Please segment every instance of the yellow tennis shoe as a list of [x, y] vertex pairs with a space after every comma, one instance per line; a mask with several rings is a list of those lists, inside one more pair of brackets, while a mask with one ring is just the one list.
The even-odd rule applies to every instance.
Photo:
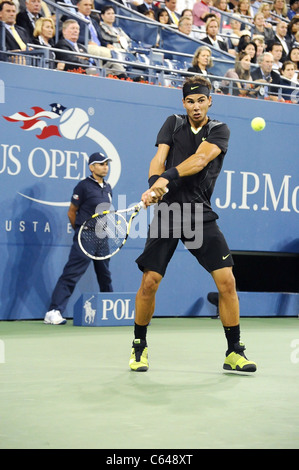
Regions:
[[134, 371], [141, 372], [147, 371], [149, 367], [148, 358], [148, 350], [147, 345], [145, 340], [137, 339], [135, 339], [132, 345], [132, 349], [129, 364], [130, 368]]
[[254, 372], [258, 369], [256, 363], [247, 359], [244, 353], [245, 349], [245, 345], [240, 342], [235, 345], [234, 351], [230, 352], [226, 357], [224, 362], [223, 369], [228, 370], [234, 371], [249, 372]]

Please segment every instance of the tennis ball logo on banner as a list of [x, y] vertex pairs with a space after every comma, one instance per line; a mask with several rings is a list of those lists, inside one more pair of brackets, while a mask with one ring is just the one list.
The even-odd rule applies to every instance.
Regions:
[[[80, 108], [67, 108], [58, 103], [52, 103], [49, 110], [36, 106], [32, 107], [33, 115], [29, 115], [24, 112], [17, 112], [9, 116], [3, 116], [5, 120], [11, 123], [22, 123], [21, 130], [27, 131], [36, 132], [36, 138], [42, 141], [54, 136], [64, 138], [71, 141], [75, 141], [85, 137], [102, 149], [105, 154], [111, 159], [111, 170], [107, 181], [114, 188], [120, 178], [121, 170], [121, 161], [118, 153], [111, 141], [91, 125], [90, 116], [94, 114], [94, 109], [90, 108], [87, 112]], [[38, 177], [44, 176], [35, 171], [34, 164], [36, 152], [45, 160], [44, 167], [50, 169], [50, 157], [45, 149], [39, 147], [30, 153], [28, 165], [31, 170], [31, 173]], [[19, 194], [38, 203], [55, 206], [68, 206], [70, 202], [53, 202], [40, 200], [21, 193]], [[83, 148], [86, 153], [86, 163], [90, 153], [94, 152], [94, 145], [88, 151], [88, 145]], [[58, 150], [52, 151], [55, 160], [57, 152], [62, 159], [63, 152]], [[18, 162], [19, 167], [22, 165]], [[17, 159], [13, 156], [14, 160]]]

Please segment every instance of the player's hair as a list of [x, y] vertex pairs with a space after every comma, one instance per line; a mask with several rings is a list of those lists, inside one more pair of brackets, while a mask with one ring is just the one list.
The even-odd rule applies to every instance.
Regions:
[[201, 84], [202, 86], [206, 86], [210, 91], [212, 88], [212, 86], [209, 80], [204, 77], [200, 75], [196, 75], [196, 76], [189, 77], [188, 76], [184, 82], [183, 86], [188, 85], [188, 86], [192, 86], [194, 84]]

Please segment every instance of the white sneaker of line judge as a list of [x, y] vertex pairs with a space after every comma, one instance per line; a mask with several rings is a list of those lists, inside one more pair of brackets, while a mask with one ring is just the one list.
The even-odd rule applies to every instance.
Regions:
[[60, 311], [58, 310], [52, 310], [47, 312], [44, 319], [44, 323], [46, 324], [61, 325], [66, 323], [68, 321], [62, 317]]

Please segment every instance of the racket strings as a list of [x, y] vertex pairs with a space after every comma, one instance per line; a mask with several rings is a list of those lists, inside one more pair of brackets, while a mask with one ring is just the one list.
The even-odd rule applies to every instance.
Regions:
[[127, 235], [127, 223], [124, 217], [118, 214], [113, 213], [109, 214], [101, 215], [93, 219], [89, 220], [81, 234], [81, 242], [86, 251], [94, 257], [102, 258], [110, 256], [122, 246], [126, 239]]

